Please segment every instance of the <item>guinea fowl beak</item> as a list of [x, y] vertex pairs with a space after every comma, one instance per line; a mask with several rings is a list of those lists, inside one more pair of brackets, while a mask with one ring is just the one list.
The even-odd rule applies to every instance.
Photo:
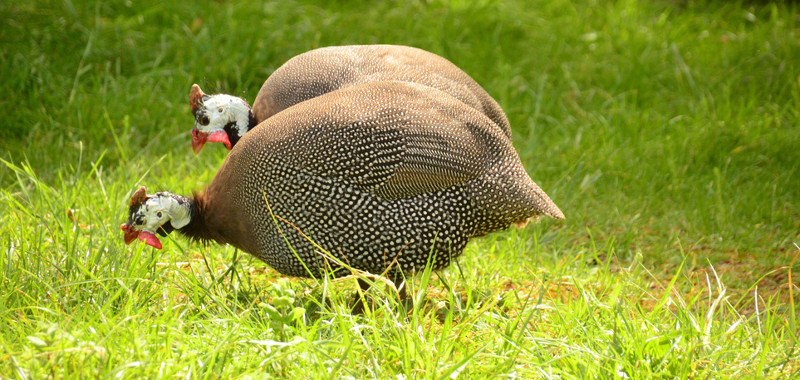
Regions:
[[134, 230], [130, 225], [126, 224], [122, 224], [120, 227], [124, 233], [124, 240], [127, 246], [132, 242], [138, 238], [146, 244], [151, 246], [157, 249], [162, 249], [162, 245], [157, 237], [152, 233], [146, 231], [142, 231]]
[[208, 139], [208, 133], [202, 132], [195, 128], [191, 129], [192, 141], [192, 148], [195, 154], [198, 154], [201, 149]]
[[133, 230], [133, 229], [130, 225], [126, 224], [122, 224], [120, 227], [124, 233], [124, 240], [126, 244], [127, 245], [128, 245], [139, 237], [140, 233], [140, 231]]
[[216, 130], [210, 133], [202, 132], [197, 129], [198, 128], [193, 128], [191, 132], [192, 138], [192, 148], [195, 154], [198, 154], [201, 149], [206, 142], [214, 142], [223, 143], [229, 151], [232, 147], [226, 131], [221, 129]]

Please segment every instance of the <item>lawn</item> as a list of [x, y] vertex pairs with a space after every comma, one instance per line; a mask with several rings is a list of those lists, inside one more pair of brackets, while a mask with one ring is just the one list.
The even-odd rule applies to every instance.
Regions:
[[[0, 104], [0, 378], [227, 378], [231, 377], [354, 378], [799, 378], [800, 372], [800, 6], [795, 2], [739, 1], [479, 1], [332, 2], [291, 1], [246, 2], [66, 1], [1, 2]], [[125, 246], [118, 226], [125, 221], [130, 192], [139, 186], [185, 194], [208, 184], [228, 151], [212, 143], [195, 157], [190, 150], [188, 92], [194, 82], [208, 92], [230, 92], [252, 101], [267, 76], [290, 57], [321, 46], [376, 43], [411, 45], [442, 55], [471, 75], [502, 105], [512, 125], [514, 145], [531, 176], [568, 216], [472, 240], [458, 263], [442, 273], [419, 273], [411, 284], [412, 301], [402, 305], [390, 289], [373, 288], [376, 307], [364, 316], [349, 315], [346, 307], [356, 288], [353, 280], [315, 281], [282, 277], [263, 263], [232, 247], [195, 245], [173, 233], [160, 252], [140, 243]]]

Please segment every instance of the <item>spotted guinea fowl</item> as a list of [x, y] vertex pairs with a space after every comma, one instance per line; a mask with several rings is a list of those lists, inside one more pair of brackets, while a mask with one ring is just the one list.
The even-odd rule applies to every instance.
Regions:
[[257, 124], [284, 109], [301, 102], [341, 88], [367, 82], [391, 80], [407, 81], [426, 85], [445, 92], [486, 115], [511, 139], [509, 122], [500, 106], [484, 89], [467, 74], [445, 58], [418, 48], [393, 45], [357, 45], [320, 48], [299, 55], [291, 59], [273, 73], [262, 86], [251, 108], [244, 99], [225, 94], [207, 95], [195, 83], [190, 93], [190, 105], [196, 121], [192, 134], [193, 148], [196, 154], [207, 141], [224, 143], [230, 150], [243, 135]]
[[[430, 260], [433, 269], [444, 268], [462, 252], [469, 239], [516, 225], [521, 226], [542, 214], [560, 219], [565, 216], [527, 174], [509, 139], [488, 117], [446, 93], [411, 82], [371, 82], [341, 89], [301, 103], [272, 116], [242, 138], [229, 155], [206, 190], [189, 198], [165, 192], [147, 196], [143, 187], [132, 196], [127, 223], [122, 225], [127, 244], [137, 238], [160, 249], [159, 237], [176, 230], [191, 239], [230, 244], [261, 259], [283, 275], [317, 278], [327, 272], [335, 276], [351, 274], [338, 263], [374, 274], [384, 274], [398, 285], [403, 276], [424, 268]], [[333, 257], [322, 255], [315, 244]]]

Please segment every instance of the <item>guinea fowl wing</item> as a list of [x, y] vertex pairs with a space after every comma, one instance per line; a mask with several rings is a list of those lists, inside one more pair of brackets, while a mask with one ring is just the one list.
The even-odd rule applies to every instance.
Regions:
[[[496, 161], [500, 151], [510, 149], [510, 144], [494, 135], [501, 133], [491, 120], [446, 94], [426, 86], [397, 82], [386, 82], [387, 86], [365, 86], [362, 91], [338, 91], [322, 97], [328, 101], [328, 112], [322, 114], [302, 103], [274, 116], [267, 128], [257, 127], [252, 133], [272, 135], [263, 137], [276, 143], [270, 149], [308, 175], [342, 179], [361, 190], [388, 200], [412, 197], [421, 194], [434, 192], [462, 184], [483, 174], [487, 166]], [[307, 115], [305, 126], [293, 128], [299, 114]], [[395, 97], [386, 95], [403, 94]]]

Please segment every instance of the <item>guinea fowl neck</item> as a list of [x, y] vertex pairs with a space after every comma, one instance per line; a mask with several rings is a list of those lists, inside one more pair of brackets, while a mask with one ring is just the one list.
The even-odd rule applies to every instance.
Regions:
[[247, 131], [249, 131], [253, 129], [258, 123], [258, 122], [254, 114], [251, 109], [249, 112], [249, 117]]
[[[245, 125], [242, 121], [236, 120], [232, 121], [225, 126], [224, 129], [228, 134], [229, 139], [231, 146], [231, 148], [235, 146], [238, 141], [248, 132], [254, 128], [258, 123], [256, 118], [251, 109], [248, 109], [247, 114], [247, 121]], [[238, 123], [241, 122], [244, 124], [244, 128], [239, 128]]]
[[205, 215], [205, 208], [204, 199], [201, 194], [195, 193], [193, 198], [186, 198], [186, 204], [189, 209], [190, 220], [188, 224], [177, 230], [182, 234], [194, 241], [199, 241], [205, 243], [213, 239], [208, 230]]
[[205, 192], [195, 192], [189, 202], [190, 222], [178, 231], [193, 241], [205, 244], [213, 241], [219, 244], [229, 244], [249, 252], [251, 247], [247, 239], [247, 230], [241, 227], [241, 218], [236, 213], [229, 211], [227, 199], [218, 197], [212, 201], [211, 196]]

